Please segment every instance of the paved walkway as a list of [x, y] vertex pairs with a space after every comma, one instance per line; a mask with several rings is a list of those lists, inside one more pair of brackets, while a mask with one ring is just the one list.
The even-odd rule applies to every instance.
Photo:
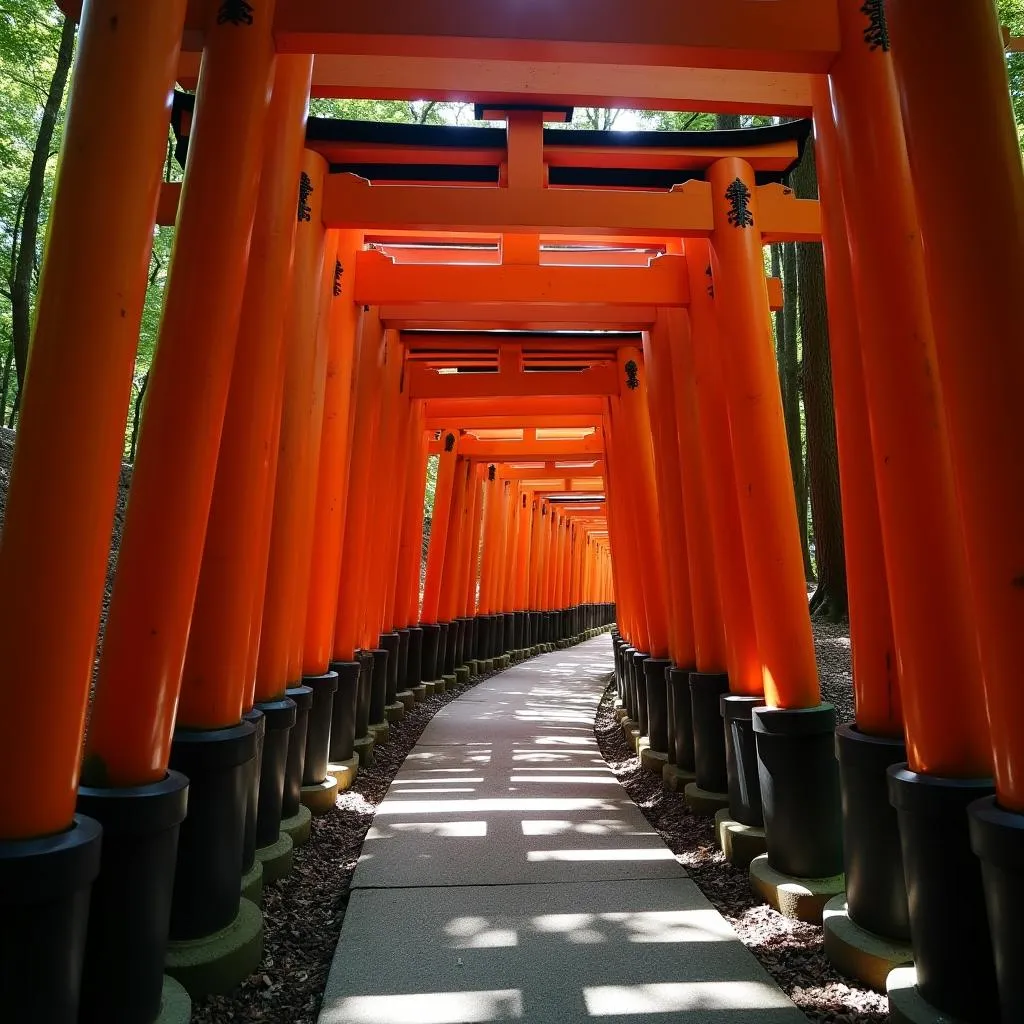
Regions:
[[540, 656], [489, 679], [437, 712], [401, 768], [367, 835], [325, 995], [319, 1024], [448, 1024], [517, 1020], [537, 1024], [590, 1021], [701, 1024], [806, 1024], [806, 1019], [781, 992], [702, 894], [626, 794], [600, 755], [592, 729], [596, 708], [612, 666], [610, 639], [604, 635], [568, 650]]

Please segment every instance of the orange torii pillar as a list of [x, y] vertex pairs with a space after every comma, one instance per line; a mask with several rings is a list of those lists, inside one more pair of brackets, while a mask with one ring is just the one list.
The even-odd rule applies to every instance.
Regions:
[[[441, 584], [455, 476], [458, 435], [454, 429], [441, 430], [442, 450], [439, 454], [433, 508], [431, 514], [430, 536], [420, 623], [423, 633], [423, 653], [422, 680], [431, 686], [441, 677], [448, 627], [438, 621]], [[428, 689], [428, 695], [434, 691]]]
[[[894, 642], [860, 344], [860, 327], [853, 291], [845, 212], [834, 134], [827, 119], [817, 125], [816, 154], [822, 209], [831, 358], [847, 572], [856, 721], [839, 725], [835, 733], [842, 794], [846, 894], [848, 921], [830, 913], [825, 919], [826, 953], [839, 969], [849, 972], [852, 965], [842, 960], [850, 924], [906, 945], [909, 939], [908, 903], [896, 813], [887, 800], [887, 766], [906, 760], [898, 668]], [[827, 110], [827, 83], [818, 85]], [[862, 980], [878, 983], [877, 975]]]
[[393, 539], [397, 547], [397, 534], [393, 520], [396, 507], [401, 507], [391, 482], [397, 476], [396, 445], [403, 432], [407, 400], [400, 390], [402, 374], [401, 348], [395, 332], [386, 329], [382, 335], [375, 387], [377, 398], [376, 427], [371, 445], [373, 470], [365, 500], [369, 506], [366, 542], [368, 554], [363, 563], [362, 598], [359, 638], [360, 647], [372, 655], [372, 679], [368, 725], [376, 743], [385, 742], [389, 733], [388, 705], [393, 703], [397, 688], [397, 655], [399, 639], [386, 620], [388, 615], [388, 575], [392, 564], [391, 549]]
[[522, 488], [518, 482], [510, 482], [508, 494], [505, 559], [503, 574], [503, 603], [505, 618], [505, 638], [504, 651], [509, 654], [510, 661], [520, 661], [517, 628], [521, 621], [521, 615], [517, 620], [516, 611], [516, 550], [518, 543]]
[[[308, 55], [278, 58], [269, 112], [257, 204], [235, 357], [177, 711], [174, 744], [215, 743], [223, 736], [228, 741], [256, 729], [256, 751], [263, 737], [263, 714], [252, 709], [256, 662], [250, 659], [250, 644], [259, 636], [260, 614], [254, 615], [257, 592], [262, 598], [266, 561], [262, 508], [272, 499], [280, 423], [285, 316], [297, 220], [297, 203], [311, 65]], [[201, 813], [206, 800], [201, 774], [193, 767], [191, 803], [199, 811], [182, 830], [182, 858], [175, 902], [183, 907], [215, 908], [231, 921], [237, 913], [237, 888], [228, 893], [223, 869], [241, 845], [242, 895], [259, 896], [263, 867], [255, 859], [259, 762], [254, 755], [246, 764], [248, 774], [242, 804], [228, 808], [214, 801], [212, 816]]]
[[[124, 788], [163, 804], [177, 800], [183, 816], [184, 778], [168, 774], [169, 765], [192, 780], [192, 813], [183, 829], [174, 874], [169, 933], [176, 942], [165, 966], [187, 986], [194, 984], [190, 944], [236, 921], [249, 943], [223, 979], [228, 989], [257, 965], [260, 915], [253, 905], [238, 906], [238, 893], [223, 875], [218, 902], [199, 903], [190, 876], [209, 867], [196, 861], [209, 850], [208, 842], [192, 843], [203, 808], [211, 802], [210, 751], [242, 779], [255, 748], [254, 730], [242, 727], [210, 744], [208, 734], [172, 739], [239, 326], [273, 75], [272, 1], [255, 5], [252, 25], [218, 24], [210, 4], [194, 117], [159, 337], [153, 362], [83, 762], [83, 800], [103, 821], [102, 807], [109, 807], [117, 823], [111, 832], [124, 830]], [[108, 935], [135, 960], [153, 935], [166, 935], [168, 904], [164, 894], [172, 885], [167, 843], [173, 844], [174, 832], [160, 824], [164, 836], [146, 866], [129, 852], [122, 853], [146, 881], [146, 905], [156, 917], [122, 929], [122, 915], [99, 904], [93, 908], [99, 957], [109, 963]], [[136, 804], [149, 823], [140, 830], [153, 841], [154, 821], [167, 821], [142, 798]], [[241, 867], [241, 818], [235, 817], [233, 875]], [[101, 986], [118, 982], [92, 973], [88, 951], [86, 971]], [[121, 893], [115, 906], [135, 906], [137, 897]], [[150, 964], [147, 985], [153, 985], [160, 965]], [[245, 806], [228, 804], [222, 812], [236, 816]], [[109, 1006], [110, 993], [96, 994], [97, 1005]], [[107, 847], [108, 863], [117, 863], [117, 849]], [[131, 849], [142, 840], [132, 834]]]
[[621, 576], [627, 587], [625, 595], [620, 594], [619, 608], [620, 620], [624, 625], [627, 644], [622, 650], [624, 700], [627, 711], [622, 727], [635, 748], [641, 735], [647, 734], [647, 701], [643, 663], [651, 646], [648, 629], [647, 600], [641, 578], [641, 537], [649, 534], [640, 526], [639, 503], [630, 500], [629, 460], [634, 457], [625, 434], [617, 429], [616, 406], [618, 399], [608, 399], [609, 411], [605, 440], [609, 505], [614, 511], [614, 548]]
[[350, 785], [358, 766], [353, 747], [359, 663], [347, 662], [343, 674], [331, 667], [338, 598], [338, 587], [351, 463], [352, 383], [359, 312], [351, 298], [357, 253], [363, 248], [361, 232], [338, 231], [333, 263], [325, 261], [325, 271], [330, 272], [327, 354], [309, 576], [302, 643], [302, 682], [312, 690], [312, 703], [308, 719], [301, 798], [314, 814], [326, 814], [334, 806], [336, 789]]
[[[688, 680], [690, 672], [696, 669], [695, 630], [698, 602], [706, 601], [706, 595], [692, 593], [689, 560], [690, 541], [684, 507], [684, 493], [681, 485], [680, 454], [669, 338], [665, 313], [661, 310], [658, 322], [644, 334], [644, 364], [650, 389], [649, 398], [654, 447], [658, 506], [669, 613], [669, 654], [671, 663], [665, 670], [664, 692], [665, 700], [664, 730], [651, 737], [651, 752], [643, 758], [644, 766], [663, 775], [665, 766], [677, 764], [677, 744], [684, 751], [684, 770], [693, 771], [692, 717], [689, 713], [688, 687], [685, 705], [677, 709], [672, 678]], [[700, 492], [694, 485], [694, 497]], [[706, 615], [706, 607], [699, 611]]]
[[639, 583], [644, 592], [649, 645], [638, 667], [643, 674], [636, 680], [640, 697], [641, 734], [650, 737], [650, 749], [663, 753], [667, 747], [667, 695], [666, 672], [672, 665], [669, 655], [670, 624], [666, 582], [667, 568], [664, 557], [660, 521], [663, 510], [658, 507], [652, 422], [648, 406], [647, 369], [638, 348], [626, 347], [618, 350], [617, 363], [622, 374], [620, 396], [612, 399], [613, 420], [620, 470], [624, 470], [634, 510], [634, 521], [637, 532]]
[[364, 582], [367, 570], [370, 503], [365, 497], [370, 489], [374, 464], [374, 442], [380, 405], [380, 366], [384, 330], [377, 311], [371, 308], [359, 314], [351, 405], [351, 450], [347, 499], [331, 667], [343, 678], [357, 675], [357, 690], [353, 750], [361, 767], [372, 765], [374, 738], [369, 729], [373, 655], [360, 649], [362, 620], [366, 597]]
[[477, 570], [482, 524], [482, 481], [483, 465], [474, 462], [470, 469], [467, 485], [466, 516], [463, 528], [463, 543], [460, 558], [456, 609], [463, 633], [462, 657], [457, 668], [464, 666], [470, 675], [477, 675], [477, 621], [476, 616]]
[[780, 391], [772, 341], [755, 179], [751, 166], [735, 157], [713, 163], [707, 175], [712, 191], [714, 226], [712, 237], [712, 285], [721, 328], [721, 351], [743, 540], [767, 706], [753, 708], [768, 855], [751, 862], [752, 881], [772, 898], [776, 875], [820, 878], [838, 875], [843, 870], [838, 777], [834, 755], [835, 709], [821, 704], [788, 458]]
[[515, 592], [514, 605], [518, 617], [517, 626], [517, 647], [523, 658], [532, 647], [530, 626], [529, 593], [532, 529], [535, 504], [531, 494], [523, 487], [520, 494], [518, 514], [515, 571]]
[[497, 465], [491, 464], [487, 468], [483, 486], [484, 498], [482, 555], [481, 559], [479, 612], [483, 633], [481, 651], [485, 671], [489, 671], [494, 667], [493, 662], [499, 656], [495, 608], [495, 598], [498, 587], [496, 578], [499, 572], [498, 555], [500, 539], [504, 481], [497, 479]]
[[[686, 246], [688, 275], [691, 289], [690, 330], [679, 329], [672, 349], [678, 408], [690, 410], [690, 415], [680, 420], [680, 446], [685, 478], [700, 480], [707, 502], [710, 553], [713, 557], [724, 630], [726, 674], [710, 671], [691, 677], [691, 694], [694, 700], [695, 763], [708, 791], [730, 792], [724, 730], [715, 710], [727, 693], [756, 698], [763, 694], [763, 673], [757, 643], [742, 532], [721, 355], [720, 337], [711, 274], [710, 243], [701, 239], [687, 239]], [[750, 740], [744, 715], [733, 728], [745, 730], [739, 744]], [[755, 801], [755, 783], [752, 779], [749, 798]], [[707, 811], [714, 803], [706, 799], [703, 805]]]
[[[263, 713], [264, 723], [256, 833], [257, 857], [263, 864], [265, 883], [291, 870], [293, 831], [300, 839], [307, 823], [297, 820], [301, 765], [289, 764], [289, 748], [294, 730], [300, 750], [304, 752], [306, 718], [313, 694], [310, 688], [301, 686], [301, 651], [311, 546], [327, 352], [327, 330], [320, 330], [320, 308], [329, 299], [337, 239], [335, 232], [325, 233], [319, 212], [327, 163], [318, 154], [305, 150], [300, 174], [294, 266], [285, 321], [285, 352], [280, 433], [267, 570], [256, 673], [255, 708]], [[285, 803], [286, 780], [290, 780], [291, 802]]]
[[473, 644], [472, 620], [467, 613], [467, 597], [470, 555], [476, 529], [474, 519], [478, 511], [479, 499], [479, 465], [467, 460], [465, 467], [465, 488], [462, 498], [457, 548], [452, 569], [452, 588], [449, 595], [449, 603], [442, 611], [452, 624], [449, 628], [449, 636], [455, 636], [452, 673], [460, 684], [468, 680], [472, 668], [470, 664]]
[[400, 507], [397, 511], [399, 535], [396, 554], [397, 560], [393, 593], [391, 598], [393, 627], [399, 636], [399, 659], [396, 697], [408, 711], [419, 697], [421, 701], [426, 691], [415, 689], [422, 685], [420, 679], [422, 632], [417, 625], [419, 575], [422, 553], [423, 508], [426, 480], [426, 464], [424, 416], [423, 400], [413, 400], [410, 405], [404, 442], [405, 472]]
[[542, 528], [546, 518], [546, 504], [540, 496], [535, 495], [532, 499], [532, 508], [529, 552], [530, 556], [528, 579], [528, 594], [530, 646], [535, 653], [541, 642], [541, 614], [539, 598], [541, 559], [542, 554], [541, 545]]
[[[5, 881], [0, 903], [0, 987], [10, 1019], [77, 1023], [90, 887], [100, 867], [100, 825], [75, 807], [82, 743], [124, 439], [124, 413], [128, 405], [167, 130], [167, 97], [175, 78], [185, 7], [183, 0], [152, 7], [129, 0], [94, 0], [82, 14], [61, 156], [57, 171], [0, 553], [0, 640], [3, 692], [10, 705], [0, 728], [0, 763], [5, 781], [0, 800], [0, 863]], [[119, 979], [98, 979], [105, 999], [122, 991], [122, 965], [146, 986], [145, 1007], [159, 1006], [163, 949], [147, 950], [145, 963], [127, 952], [137, 936], [118, 915], [106, 944], [118, 966]], [[109, 32], [111, 18], [120, 22], [120, 32]], [[105, 852], [119, 840], [105, 836]]]
[[455, 670], [464, 647], [464, 623], [461, 631], [457, 619], [461, 557], [464, 547], [464, 535], [470, 531], [465, 529], [466, 509], [472, 465], [470, 460], [460, 456], [456, 461], [447, 528], [444, 563], [441, 578], [439, 617], [443, 625], [447, 625], [443, 657], [439, 647], [440, 678], [442, 690], [454, 686], [456, 679]]
[[[1019, 514], [1024, 498], [1024, 467], [1020, 455], [1020, 398], [1024, 384], [1024, 356], [1014, 298], [1024, 272], [1024, 241], [1019, 230], [1024, 213], [1024, 188], [1017, 132], [1008, 90], [1000, 24], [993, 5], [932, 4], [936, 31], [926, 51], [920, 40], [924, 12], [903, 0], [890, 0], [888, 11], [894, 67], [918, 209], [951, 452], [966, 551], [968, 583], [975, 606], [982, 681], [991, 734], [996, 794], [970, 806], [971, 843], [981, 860], [1003, 1020], [1024, 1019], [1024, 981], [1020, 970], [1018, 917], [1022, 904], [1021, 870], [1024, 863], [1024, 744], [1020, 724], [1024, 710], [1019, 669], [1024, 655], [1024, 547]], [[954, 139], [942, 131], [939, 110], [961, 116], [984, 110], [984, 117], [972, 119], [969, 139]], [[984, 259], [973, 252], [975, 240], [984, 240]], [[984, 338], [984, 355], [971, 341]]]
[[424, 403], [417, 400], [413, 415], [412, 435], [410, 440], [412, 464], [405, 499], [406, 503], [403, 521], [402, 552], [400, 558], [400, 574], [396, 599], [396, 619], [409, 634], [404, 689], [411, 691], [416, 702], [422, 701], [426, 693], [422, 678], [423, 629], [419, 626], [420, 589], [420, 574], [423, 552], [424, 511], [428, 461], [429, 437], [424, 424]]
[[[954, 482], [941, 369], [936, 351], [932, 297], [928, 292], [914, 185], [882, 7], [841, 0], [839, 11], [843, 50], [830, 72], [828, 102], [821, 95], [815, 112], [822, 143], [835, 139], [857, 309], [861, 328], [859, 338], [870, 423], [883, 546], [905, 724], [908, 766], [888, 769], [889, 799], [897, 809], [908, 892], [914, 892], [909, 918], [918, 986], [902, 993], [908, 998], [921, 998], [945, 1015], [997, 1019], [998, 998], [979, 863], [970, 851], [967, 804], [993, 792], [991, 744], [982, 683], [978, 627], [968, 572], [964, 526]], [[958, 900], [948, 900], [948, 884], [955, 877]], [[987, 460], [990, 453], [975, 451], [973, 457]], [[916, 169], [917, 173], [937, 173], [938, 168]]]

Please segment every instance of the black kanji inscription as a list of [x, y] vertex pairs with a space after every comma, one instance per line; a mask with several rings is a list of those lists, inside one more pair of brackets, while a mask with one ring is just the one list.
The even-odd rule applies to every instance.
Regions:
[[342, 277], [344, 268], [340, 260], [336, 260], [334, 271], [333, 286], [333, 295], [338, 298], [342, 293]]
[[714, 299], [715, 293], [712, 269], [709, 264], [704, 272], [709, 282], [706, 289], [708, 297]]
[[311, 210], [308, 201], [314, 190], [311, 179], [307, 173], [302, 171], [300, 179], [297, 218], [299, 222], [307, 222], [311, 221]]
[[450, 433], [445, 436], [445, 451], [449, 452], [453, 451], [455, 444], [455, 434]]
[[244, 0], [224, 0], [218, 11], [217, 24], [221, 25], [229, 23], [238, 26], [251, 26], [254, 20], [252, 4]]
[[868, 18], [868, 23], [863, 32], [864, 40], [872, 51], [879, 50], [887, 53], [890, 49], [890, 43], [884, 4], [884, 0], [866, 0], [860, 10]]
[[629, 360], [624, 367], [626, 375], [626, 385], [630, 390], [634, 390], [639, 387], [638, 370], [638, 366], [635, 361]]
[[488, 468], [488, 477], [489, 481], [494, 481], [496, 478], [496, 466], [492, 463]]
[[733, 227], [742, 228], [752, 227], [754, 223], [754, 218], [749, 206], [752, 195], [750, 190], [741, 178], [736, 178], [726, 190], [725, 197], [730, 202], [730, 208], [728, 214], [728, 221]]

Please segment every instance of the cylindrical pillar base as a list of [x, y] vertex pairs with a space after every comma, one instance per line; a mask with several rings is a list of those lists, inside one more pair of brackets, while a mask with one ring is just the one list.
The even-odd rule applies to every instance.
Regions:
[[399, 637], [399, 644], [397, 658], [397, 692], [402, 692], [416, 684], [408, 678], [408, 665], [410, 634], [410, 629], [402, 628], [395, 631]]
[[421, 684], [422, 678], [424, 632], [421, 627], [410, 627], [408, 631], [409, 635], [406, 675], [406, 688], [410, 689]]
[[763, 706], [764, 700], [760, 697], [725, 694], [720, 699], [720, 708], [724, 726], [729, 807], [730, 817], [741, 824], [760, 828], [764, 823], [756, 747], [752, 726], [752, 713], [755, 707]]
[[690, 680], [693, 670], [672, 666], [667, 673], [667, 679], [671, 700], [671, 715], [669, 726], [672, 734], [675, 759], [674, 764], [685, 771], [695, 771], [694, 741], [694, 729]]
[[358, 651], [357, 656], [360, 667], [359, 672], [356, 711], [356, 725], [355, 736], [359, 738], [367, 735], [370, 718], [370, 709], [373, 684], [373, 669], [374, 663], [372, 653], [367, 651]]
[[943, 1013], [970, 1021], [996, 1021], [1000, 1019], [998, 988], [980, 864], [972, 850], [968, 806], [975, 800], [994, 794], [993, 781], [985, 778], [964, 779], [937, 777], [911, 771], [906, 765], [896, 764], [887, 769], [890, 800], [897, 812], [909, 902], [909, 922], [920, 996]]
[[330, 745], [330, 738], [333, 719], [333, 705], [339, 682], [338, 673], [330, 670], [323, 674], [303, 677], [303, 685], [312, 690], [312, 701], [307, 724], [302, 785], [318, 785], [326, 779]]
[[302, 685], [289, 688], [285, 694], [296, 704], [296, 719], [289, 735], [288, 751], [282, 799], [281, 819], [290, 819], [300, 812], [303, 780], [309, 721], [309, 717], [313, 704], [313, 690], [308, 686]]
[[759, 707], [752, 710], [769, 866], [782, 874], [805, 878], [823, 878], [837, 876], [843, 872], [843, 853], [838, 768], [834, 751], [835, 710], [832, 704], [824, 703], [812, 708], [790, 709]]
[[[380, 635], [379, 639], [380, 649], [387, 651], [384, 700], [385, 706], [395, 703], [397, 690], [398, 676], [398, 654], [400, 642], [400, 638], [397, 632], [388, 632]], [[382, 720], [375, 718], [371, 720], [375, 722]]]
[[360, 666], [358, 662], [331, 662], [331, 668], [337, 676], [337, 689], [333, 697], [329, 749], [329, 762], [339, 764], [350, 760], [353, 755], [353, 746], [356, 734], [356, 715], [359, 690]]
[[421, 624], [422, 636], [420, 682], [431, 682], [439, 677], [438, 668], [438, 659], [439, 643], [441, 636], [441, 630], [439, 624]]
[[256, 729], [250, 721], [242, 721], [238, 725], [218, 730], [175, 730], [169, 766], [189, 779], [188, 814], [180, 826], [168, 936], [175, 941], [202, 938], [227, 927], [238, 914], [247, 797], [252, 778], [250, 763], [256, 754]]
[[245, 818], [244, 826], [242, 870], [243, 876], [249, 873], [255, 864], [256, 838], [256, 825], [258, 817], [258, 803], [263, 742], [265, 730], [265, 721], [262, 712], [254, 707], [242, 716], [242, 720], [251, 724], [255, 730], [255, 743], [254, 754], [247, 766]]
[[668, 748], [668, 717], [666, 671], [672, 666], [668, 659], [648, 658], [643, 662], [644, 670], [645, 691], [647, 700], [648, 728], [647, 733], [652, 751], [664, 753]]
[[91, 886], [100, 869], [101, 826], [90, 817], [75, 814], [73, 827], [59, 834], [36, 839], [0, 841], [0, 993], [5, 1017], [13, 1021], [46, 1021], [55, 1024], [78, 1024], [79, 996], [86, 945]]
[[905, 942], [910, 938], [906, 887], [897, 814], [889, 801], [887, 771], [890, 765], [905, 762], [905, 745], [902, 739], [869, 735], [860, 731], [853, 722], [836, 728], [835, 746], [839, 769], [844, 843], [844, 859], [848, 915], [854, 924], [874, 934]]
[[285, 780], [287, 769], [289, 738], [297, 717], [295, 703], [287, 697], [276, 701], [262, 702], [256, 706], [264, 713], [265, 729], [261, 761], [259, 799], [256, 834], [257, 848], [261, 849], [277, 842], [279, 838]]
[[702, 790], [715, 793], [726, 793], [728, 788], [724, 731], [720, 708], [720, 698], [728, 692], [728, 676], [723, 673], [711, 673], [691, 672], [689, 678], [693, 734], [694, 768], [697, 786]]
[[[185, 818], [188, 801], [188, 779], [173, 770], [159, 783], [129, 788], [80, 787], [76, 809], [100, 822], [103, 829], [102, 856], [99, 874], [92, 888], [78, 1021], [82, 1024], [99, 1024], [111, 1021], [127, 1024], [153, 1024], [160, 1014], [172, 892], [180, 824]], [[35, 1013], [31, 1019], [46, 1019]]]
[[636, 720], [640, 729], [640, 735], [645, 736], [649, 734], [649, 710], [647, 696], [646, 676], [644, 668], [644, 664], [650, 656], [645, 652], [637, 651], [632, 655], [634, 682], [636, 697]]
[[372, 726], [386, 721], [386, 715], [389, 651], [383, 648], [379, 648], [368, 652], [373, 656], [369, 714], [369, 722]]

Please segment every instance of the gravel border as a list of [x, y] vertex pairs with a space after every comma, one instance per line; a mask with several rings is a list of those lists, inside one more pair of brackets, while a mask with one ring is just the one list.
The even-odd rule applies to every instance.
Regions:
[[375, 766], [360, 770], [352, 788], [339, 796], [331, 813], [313, 818], [310, 841], [295, 849], [293, 872], [264, 890], [263, 908], [265, 933], [264, 954], [259, 969], [229, 995], [203, 997], [193, 1002], [192, 1024], [227, 1024], [231, 1022], [274, 1022], [278, 1024], [316, 1024], [328, 976], [348, 904], [351, 883], [363, 842], [378, 807], [409, 751], [414, 747], [426, 725], [439, 709], [496, 673], [477, 676], [465, 685], [417, 703], [401, 722], [391, 724], [388, 742], [374, 749]]
[[[822, 927], [789, 920], [754, 896], [746, 873], [727, 864], [715, 841], [713, 819], [697, 817], [690, 812], [681, 794], [665, 791], [659, 778], [641, 768], [637, 756], [629, 747], [614, 714], [615, 687], [613, 681], [603, 695], [595, 721], [595, 732], [602, 755], [639, 808], [714, 907], [727, 919], [744, 943], [783, 990], [814, 1024], [884, 1024], [889, 1019], [888, 998], [840, 975], [824, 957]], [[850, 672], [848, 626], [813, 622], [823, 699], [836, 705], [840, 723], [853, 717], [852, 676]]]

